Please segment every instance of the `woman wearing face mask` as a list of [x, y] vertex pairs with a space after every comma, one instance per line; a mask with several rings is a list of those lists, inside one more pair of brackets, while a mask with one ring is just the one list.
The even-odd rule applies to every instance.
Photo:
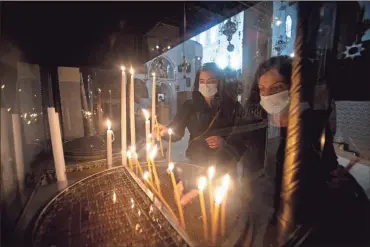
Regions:
[[[277, 214], [281, 206], [280, 196], [285, 155], [285, 149], [288, 119], [290, 81], [292, 70], [292, 59], [287, 56], [278, 56], [271, 58], [260, 65], [256, 71], [255, 82], [252, 89], [252, 97], [247, 101], [247, 106], [259, 102], [268, 115], [269, 120], [269, 124], [280, 129], [280, 137], [279, 144], [275, 150], [271, 150], [272, 147], [267, 146], [267, 162], [262, 173], [257, 173], [259, 177], [251, 177], [250, 173], [244, 181], [248, 181], [246, 186], [250, 189], [247, 196], [249, 211], [252, 215], [254, 220], [253, 227], [254, 233], [252, 246], [274, 246], [274, 225], [276, 224]], [[305, 121], [315, 119], [310, 125], [313, 130], [308, 133], [302, 133], [302, 138], [311, 138], [313, 144], [310, 148], [304, 151], [303, 155], [309, 155], [308, 159], [312, 161], [313, 173], [307, 174], [305, 183], [313, 185], [306, 185], [309, 189], [304, 193], [309, 194], [316, 195], [316, 198], [311, 198], [324, 202], [325, 198], [330, 194], [330, 189], [324, 184], [332, 184], [332, 181], [337, 181], [337, 174], [341, 174], [341, 176], [346, 178], [352, 185], [348, 186], [356, 187], [356, 194], [360, 194], [361, 203], [368, 204], [366, 195], [354, 179], [348, 173], [338, 172], [338, 167], [337, 157], [332, 144], [332, 137], [328, 123], [326, 126], [326, 142], [321, 154], [321, 148], [315, 144], [315, 140], [320, 139], [317, 133], [322, 134], [316, 129], [320, 129], [320, 112], [309, 109], [307, 104], [308, 111], [303, 112], [302, 117]], [[237, 149], [241, 157], [246, 150], [241, 149], [246, 146], [242, 145], [239, 138], [235, 135], [231, 135], [229, 142], [234, 143], [234, 148]], [[326, 226], [322, 228], [335, 229], [332, 225], [328, 226], [333, 220], [333, 216], [327, 213], [323, 214], [326, 218], [319, 223]], [[324, 233], [320, 232], [329, 239], [335, 235], [335, 230], [330, 232], [321, 229]], [[327, 191], [328, 195], [320, 198], [320, 193], [316, 193], [318, 187], [323, 191]], [[355, 206], [354, 191], [348, 193], [349, 198], [347, 201], [352, 200]], [[317, 180], [327, 181], [322, 183], [316, 188], [309, 188], [317, 186]], [[336, 184], [345, 188], [347, 185]], [[274, 158], [268, 154], [276, 154]], [[334, 208], [329, 202], [329, 208]], [[342, 229], [347, 224], [343, 224], [340, 229]], [[318, 216], [314, 214], [312, 218]], [[337, 220], [340, 216], [335, 217]], [[312, 172], [307, 170], [307, 173]], [[246, 167], [248, 170], [248, 163]]]
[[[230, 168], [231, 164], [232, 156], [224, 149], [225, 141], [231, 131], [235, 121], [237, 110], [241, 105], [223, 92], [224, 78], [223, 71], [214, 63], [205, 63], [197, 74], [195, 79], [192, 99], [188, 100], [179, 108], [173, 122], [167, 127], [160, 125], [160, 135], [167, 139], [168, 127], [173, 129], [172, 141], [176, 142], [182, 139], [185, 133], [185, 129], [189, 130], [190, 136], [188, 146], [186, 152], [186, 156], [192, 163], [206, 168], [210, 165], [224, 164], [225, 173]], [[194, 186], [191, 181], [189, 188]], [[223, 169], [219, 166], [217, 170]]]

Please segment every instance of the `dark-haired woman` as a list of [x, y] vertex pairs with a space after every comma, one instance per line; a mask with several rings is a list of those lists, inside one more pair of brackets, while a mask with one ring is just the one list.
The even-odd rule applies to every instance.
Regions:
[[[228, 153], [224, 147], [225, 141], [230, 133], [234, 125], [237, 113], [241, 106], [236, 100], [226, 94], [224, 90], [225, 82], [223, 71], [214, 63], [205, 63], [196, 76], [192, 95], [192, 99], [187, 100], [178, 110], [173, 122], [167, 127], [161, 125], [160, 136], [167, 137], [168, 128], [172, 128], [173, 132], [172, 141], [176, 142], [182, 139], [185, 133], [185, 129], [189, 130], [190, 136], [188, 146], [186, 152], [186, 157], [193, 163], [206, 168], [210, 165], [218, 165], [217, 170], [227, 172], [232, 164], [237, 164], [231, 160], [234, 156]], [[231, 170], [236, 170], [233, 166]]]
[[[346, 241], [355, 241], [364, 240], [365, 232], [366, 227], [355, 227], [356, 210], [353, 210], [358, 202], [369, 205], [366, 195], [354, 179], [347, 173], [342, 173], [337, 161], [337, 157], [332, 144], [332, 137], [328, 123], [323, 120], [323, 112], [311, 109], [308, 104], [303, 106], [301, 115], [304, 124], [310, 124], [310, 130], [306, 133], [302, 133], [301, 137], [304, 139], [304, 143], [312, 143], [308, 146], [303, 146], [303, 159], [311, 165], [304, 170], [304, 175], [300, 174], [301, 197], [295, 202], [295, 207], [304, 207], [305, 215], [300, 215], [298, 221], [310, 225], [319, 224], [318, 235], [321, 240], [325, 239], [325, 244], [334, 242], [339, 243]], [[267, 160], [263, 174], [255, 178], [248, 177], [251, 194], [249, 195], [250, 202], [248, 206], [254, 221], [254, 229], [253, 246], [274, 246], [274, 234], [270, 235], [271, 231], [265, 236], [266, 229], [274, 229], [276, 220], [287, 221], [287, 215], [283, 215], [283, 219], [278, 219], [277, 215], [280, 207], [283, 207], [286, 202], [282, 202], [280, 197], [285, 156], [285, 145], [287, 141], [288, 110], [290, 101], [289, 92], [291, 83], [292, 59], [287, 56], [279, 56], [271, 58], [260, 65], [256, 72], [255, 83], [252, 88], [252, 94], [255, 98], [250, 98], [248, 104], [259, 103], [269, 116], [269, 124], [280, 129], [280, 143], [276, 150], [270, 150], [266, 153], [275, 153], [277, 157]], [[347, 223], [343, 223], [344, 216], [347, 212], [339, 213], [338, 208], [346, 208], [337, 206], [332, 201], [337, 199], [337, 203], [346, 204], [353, 217], [348, 217]], [[333, 184], [333, 180], [340, 189], [344, 191], [343, 195], [337, 192], [333, 193], [327, 184]], [[320, 138], [324, 125], [326, 129], [326, 139], [324, 147], [320, 147]], [[243, 147], [235, 136], [231, 136], [231, 142], [235, 143], [235, 149]], [[247, 150], [239, 150], [239, 155]], [[353, 239], [353, 233], [359, 234]], [[326, 246], [340, 246], [338, 245], [322, 245]], [[360, 199], [356, 200], [356, 193]], [[356, 242], [352, 246], [359, 246]], [[341, 178], [336, 177], [341, 173]], [[324, 243], [319, 240], [320, 245]], [[318, 201], [321, 202], [318, 208]], [[352, 228], [357, 230], [353, 232]]]

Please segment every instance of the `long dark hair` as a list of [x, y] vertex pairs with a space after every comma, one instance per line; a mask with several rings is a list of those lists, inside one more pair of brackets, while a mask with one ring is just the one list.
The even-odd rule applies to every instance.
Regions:
[[251, 90], [249, 100], [248, 98], [247, 104], [258, 104], [260, 101], [260, 94], [258, 84], [260, 77], [269, 71], [273, 69], [276, 69], [279, 73], [281, 75], [286, 79], [284, 81], [287, 85], [289, 89], [290, 87], [291, 82], [292, 64], [292, 58], [288, 56], [274, 56], [276, 57], [272, 57], [261, 64], [259, 66], [256, 71], [253, 83]]

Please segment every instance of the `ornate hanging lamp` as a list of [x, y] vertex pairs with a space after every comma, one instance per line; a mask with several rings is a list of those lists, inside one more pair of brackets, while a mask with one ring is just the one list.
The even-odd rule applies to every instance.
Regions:
[[231, 43], [232, 37], [236, 32], [237, 30], [237, 23], [231, 21], [231, 19], [230, 19], [222, 26], [221, 30], [222, 34], [226, 36], [229, 43], [227, 47], [227, 49], [229, 52], [233, 52], [235, 48], [235, 46]]

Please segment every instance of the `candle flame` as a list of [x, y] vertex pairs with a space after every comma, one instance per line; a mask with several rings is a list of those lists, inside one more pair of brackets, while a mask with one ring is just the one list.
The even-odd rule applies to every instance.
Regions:
[[168, 130], [168, 134], [171, 135], [172, 135], [173, 131], [170, 127]]
[[148, 121], [150, 116], [149, 112], [145, 109], [142, 109], [143, 112], [145, 117], [146, 121]]
[[152, 75], [154, 78], [156, 74], [153, 72]]
[[215, 174], [215, 170], [214, 166], [212, 166], [208, 168], [208, 176], [209, 180], [212, 180]]
[[151, 151], [150, 154], [150, 159], [153, 160], [154, 160], [155, 156], [156, 158], [158, 147], [157, 149], [157, 145], [155, 145]]
[[152, 138], [152, 134], [148, 134], [148, 138], [152, 139], [150, 138]]
[[127, 151], [127, 157], [128, 159], [132, 159], [132, 155], [131, 151]]
[[108, 130], [111, 130], [111, 124], [110, 120], [107, 120], [107, 124]]
[[5, 85], [2, 85], [1, 88], [4, 89], [5, 87]]
[[116, 203], [117, 197], [116, 199], [116, 194], [117, 193], [113, 192], [113, 203]]
[[125, 71], [125, 66], [122, 66], [120, 67], [123, 72]]
[[172, 162], [170, 163], [169, 163], [168, 167], [168, 171], [172, 172], [174, 168], [174, 163]]
[[146, 143], [146, 150], [149, 151], [151, 150], [151, 143]]
[[133, 75], [134, 74], [134, 70], [131, 66], [130, 70], [130, 74]]
[[230, 182], [230, 178], [229, 174], [227, 174], [223, 176], [222, 181], [223, 186], [225, 190], [227, 190], [229, 186]]
[[223, 188], [224, 187], [217, 187], [215, 190], [215, 204], [220, 205], [224, 197], [225, 191]]
[[135, 154], [136, 150], [135, 146], [130, 146], [130, 150], [133, 154], [134, 152]]
[[199, 178], [198, 183], [198, 190], [202, 192], [205, 188], [207, 183], [207, 178], [204, 176], [203, 176]]
[[145, 172], [144, 172], [143, 176], [144, 180], [148, 181], [150, 176], [148, 171], [147, 171]]

